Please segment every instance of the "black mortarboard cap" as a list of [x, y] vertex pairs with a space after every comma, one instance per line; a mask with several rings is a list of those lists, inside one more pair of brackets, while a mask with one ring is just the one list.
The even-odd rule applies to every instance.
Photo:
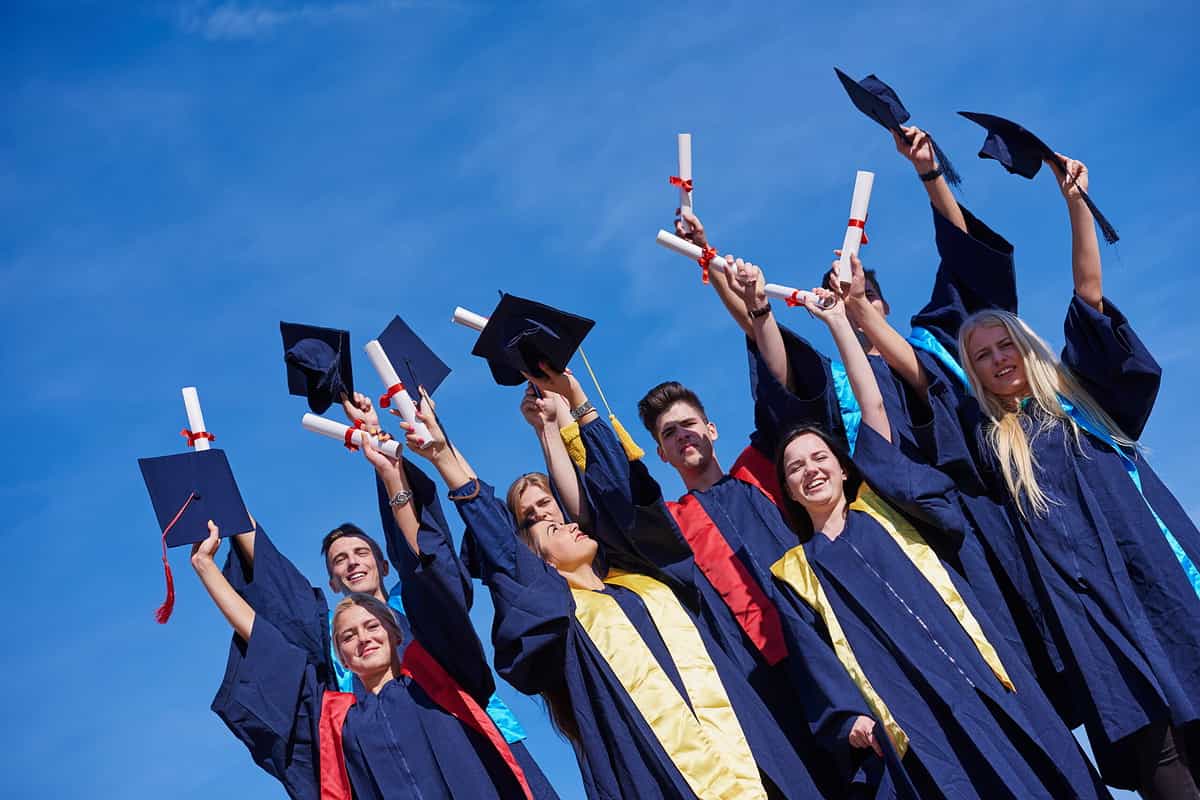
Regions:
[[[1036, 176], [1045, 160], [1052, 160], [1065, 169], [1065, 161], [1056, 154], [1055, 150], [1035, 135], [1017, 123], [991, 114], [959, 111], [960, 115], [985, 128], [988, 132], [979, 154], [980, 158], [996, 160], [1010, 173], [1030, 179]], [[1111, 244], [1119, 240], [1117, 232], [1099, 210], [1086, 192], [1081, 192], [1081, 197], [1100, 227], [1106, 241]]]
[[320, 415], [344, 394], [348, 397], [353, 396], [353, 382], [349, 331], [294, 323], [280, 322], [290, 395], [307, 396], [310, 409]]
[[249, 531], [252, 525], [224, 451], [218, 448], [137, 460], [163, 537], [163, 562], [167, 583], [167, 599], [157, 612], [158, 622], [167, 622], [174, 604], [174, 585], [165, 549], [203, 541], [209, 536], [207, 522], [211, 520], [219, 527], [222, 537]]
[[[835, 72], [854, 105], [860, 111], [888, 130], [903, 134], [902, 125], [908, 121], [911, 116], [894, 90], [872, 73], [861, 80], [855, 80], [839, 69], [835, 67]], [[957, 186], [962, 180], [948, 158], [931, 135], [930, 141], [947, 182]]]
[[486, 359], [495, 380], [500, 385], [516, 386], [525, 382], [522, 371], [538, 377], [546, 377], [538, 365], [543, 360], [556, 370], [563, 371], [595, 322], [589, 319], [565, 312], [538, 302], [502, 293], [501, 299], [472, 349], [472, 354]]
[[376, 338], [402, 381], [416, 400], [418, 387], [424, 387], [431, 396], [450, 373], [450, 369], [400, 317], [396, 316]]

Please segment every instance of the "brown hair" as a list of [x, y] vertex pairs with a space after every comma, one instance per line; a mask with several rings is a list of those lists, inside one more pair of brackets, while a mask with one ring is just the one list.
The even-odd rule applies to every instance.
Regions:
[[659, 384], [648, 391], [638, 403], [638, 414], [644, 426], [658, 443], [656, 428], [658, 420], [670, 407], [679, 402], [686, 402], [697, 410], [705, 423], [709, 421], [703, 405], [695, 393], [677, 381], [668, 381]]
[[863, 477], [843, 444], [820, 427], [809, 425], [802, 425], [793, 428], [785, 433], [776, 451], [775, 466], [777, 480], [781, 490], [780, 505], [785, 518], [797, 535], [801, 542], [807, 542], [815, 533], [811, 518], [804, 506], [792, 497], [787, 482], [785, 456], [787, 447], [797, 438], [806, 434], [814, 435], [823, 441], [836, 458], [847, 477], [842, 484], [847, 506], [854, 501], [863, 482]]
[[369, 545], [376, 561], [376, 567], [381, 573], [383, 569], [382, 565], [387, 563], [381, 548], [377, 542], [360, 528], [352, 523], [346, 522], [331, 531], [322, 540], [321, 553], [324, 558], [329, 577], [333, 577], [332, 571], [328, 556], [328, 551], [334, 542], [345, 537], [358, 538]]

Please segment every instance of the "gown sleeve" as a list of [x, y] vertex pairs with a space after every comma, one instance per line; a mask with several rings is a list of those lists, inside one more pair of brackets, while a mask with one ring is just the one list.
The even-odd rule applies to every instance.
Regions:
[[495, 613], [492, 634], [497, 672], [519, 691], [530, 695], [562, 685], [567, 648], [566, 641], [574, 615], [574, 602], [566, 581], [518, 539], [509, 511], [495, 496], [493, 488], [480, 480], [474, 480], [450, 493], [465, 524], [483, 581], [491, 591]]
[[329, 639], [328, 624], [328, 608], [323, 592], [310, 584], [289, 559], [279, 552], [261, 524], [256, 530], [253, 563], [246, 560], [237, 546], [232, 546], [222, 571], [231, 584], [255, 611], [256, 618], [264, 618], [292, 644], [303, 649], [313, 663], [328, 668]]
[[957, 337], [963, 321], [971, 314], [987, 308], [998, 308], [1017, 313], [1017, 298], [1013, 246], [960, 205], [968, 230], [962, 231], [933, 209], [936, 245], [940, 259], [930, 300], [911, 320], [911, 326], [928, 329], [950, 353], [957, 353]]
[[1125, 435], [1135, 440], [1139, 438], [1152, 411], [1161, 381], [1161, 368], [1137, 335], [1121, 311], [1107, 298], [1103, 299], [1103, 313], [1074, 295], [1068, 309], [1064, 326], [1065, 338], [1062, 361], [1077, 377], [1088, 392], [1114, 420]]
[[773, 458], [779, 442], [790, 427], [802, 424], [814, 424], [844, 440], [846, 436], [831, 369], [831, 361], [806, 340], [780, 324], [788, 361], [790, 375], [793, 385], [790, 389], [776, 379], [753, 342], [747, 339], [751, 386], [756, 429], [752, 437], [753, 445], [769, 458]]
[[247, 642], [234, 634], [224, 679], [211, 708], [248, 749], [255, 763], [282, 783], [291, 797], [316, 800], [319, 796], [318, 749], [317, 729], [323, 688], [304, 649], [295, 645], [263, 615], [257, 614]]
[[867, 425], [860, 430], [854, 460], [867, 482], [883, 497], [910, 517], [925, 524], [927, 534], [935, 534], [941, 539], [940, 544], [956, 551], [961, 546], [968, 525], [953, 494], [956, 490], [953, 481], [941, 471], [911, 458]]
[[496, 688], [482, 646], [470, 620], [469, 611], [473, 599], [470, 578], [454, 550], [448, 526], [438, 498], [434, 482], [413, 464], [405, 459], [403, 466], [413, 497], [411, 503], [419, 521], [417, 540], [420, 553], [414, 553], [395, 520], [381, 483], [377, 481], [381, 519], [385, 533], [389, 559], [400, 577], [403, 606], [414, 636], [446, 671], [483, 706]]

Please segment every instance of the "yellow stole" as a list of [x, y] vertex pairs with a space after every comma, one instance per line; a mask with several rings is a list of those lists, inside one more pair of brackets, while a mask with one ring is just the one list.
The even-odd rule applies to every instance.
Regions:
[[772, 574], [792, 588], [823, 620], [831, 640], [836, 656], [860, 691], [877, 720], [882, 724], [901, 758], [906, 754], [909, 742], [908, 737], [872, 686], [856, 658], [849, 643], [816, 575], [808, 561], [802, 545], [792, 548], [771, 567]]
[[850, 510], [861, 511], [871, 516], [893, 539], [935, 590], [954, 615], [998, 680], [1009, 691], [1016, 690], [993, 646], [988, 640], [977, 620], [959, 593], [945, 567], [932, 549], [903, 515], [889, 505], [864, 483], [860, 488], [857, 499], [849, 506]]
[[640, 597], [674, 661], [692, 706], [687, 704], [615, 599], [603, 593], [572, 588], [577, 618], [608, 664], [689, 786], [699, 798], [766, 800], [766, 794], [752, 753], [720, 679], [697, 630], [670, 588], [651, 577], [612, 570], [604, 582], [628, 588]]

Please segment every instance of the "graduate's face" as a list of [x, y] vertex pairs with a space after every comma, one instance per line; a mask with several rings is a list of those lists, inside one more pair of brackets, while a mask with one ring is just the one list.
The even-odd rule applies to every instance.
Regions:
[[392, 630], [365, 607], [352, 605], [339, 612], [335, 619], [334, 637], [337, 645], [339, 658], [348, 669], [357, 675], [372, 674], [391, 666], [396, 647], [400, 644]]
[[516, 506], [517, 517], [526, 528], [534, 523], [545, 520], [560, 523], [564, 521], [562, 512], [552, 494], [540, 486], [530, 483], [521, 493], [517, 499]]
[[847, 476], [836, 456], [823, 439], [813, 433], [804, 433], [795, 437], [786, 447], [784, 453], [784, 472], [789, 496], [809, 511], [820, 511], [836, 506], [844, 497], [844, 482]]
[[331, 590], [340, 594], [359, 592], [370, 594], [378, 594], [383, 578], [388, 572], [388, 566], [386, 562], [379, 564], [368, 542], [354, 536], [347, 535], [335, 540], [330, 546], [327, 552]]
[[531, 526], [530, 531], [543, 559], [558, 570], [569, 572], [592, 563], [597, 551], [597, 543], [574, 523], [564, 523], [560, 521], [542, 520]]
[[659, 417], [656, 423], [656, 438], [658, 442], [658, 453], [663, 460], [678, 470], [694, 471], [704, 469], [712, 459], [714, 451], [713, 444], [717, 438], [717, 430], [714, 424], [705, 420], [699, 409], [685, 401], [678, 401], [666, 409]]
[[1024, 357], [1004, 325], [978, 325], [966, 337], [967, 355], [971, 360], [973, 369], [985, 391], [1005, 401], [1011, 402], [1018, 401], [1029, 393]]

